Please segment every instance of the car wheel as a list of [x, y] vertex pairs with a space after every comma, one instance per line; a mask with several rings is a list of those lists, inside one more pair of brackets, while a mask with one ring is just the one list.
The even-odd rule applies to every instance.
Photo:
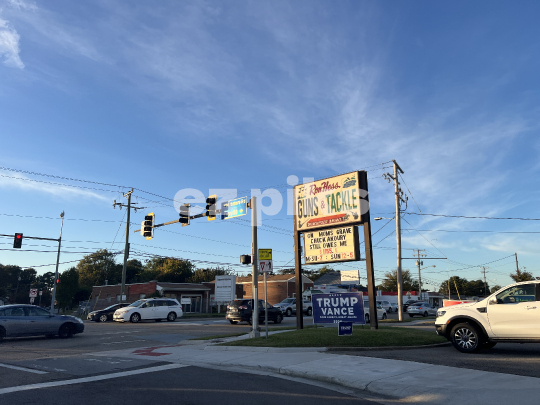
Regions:
[[276, 318], [274, 322], [276, 324], [280, 324], [282, 322], [283, 318], [282, 314], [277, 314]]
[[494, 347], [497, 343], [498, 342], [487, 341], [489, 342], [485, 342], [482, 346], [482, 348], [486, 349], [490, 349]]
[[292, 315], [292, 311], [289, 307], [286, 311], [286, 315], [287, 317], [291, 317]]
[[312, 308], [308, 308], [307, 312], [307, 316], [312, 316]]
[[138, 323], [140, 320], [140, 315], [137, 313], [135, 313], [131, 315], [130, 320], [131, 323]]
[[384, 320], [387, 319], [387, 315], [385, 312], [382, 316], [383, 321]]
[[368, 314], [365, 314], [365, 322], [366, 324], [370, 323], [370, 318]]
[[423, 317], [427, 317], [428, 316], [428, 312], [426, 312], [428, 311], [424, 312]]
[[483, 338], [481, 334], [476, 327], [468, 323], [460, 323], [453, 327], [450, 334], [450, 339], [455, 348], [460, 351], [466, 353], [471, 353], [476, 351], [481, 348], [483, 342]]
[[100, 322], [106, 322], [108, 318], [107, 315], [104, 314], [100, 316], [99, 319]]
[[0, 327], [0, 343], [5, 337], [6, 333], [4, 329], [5, 328]]
[[64, 324], [60, 327], [58, 336], [63, 339], [70, 337], [74, 334], [73, 333], [71, 325], [67, 324]]
[[237, 321], [229, 320], [230, 323], [234, 325], [235, 325], [239, 322]]
[[167, 317], [167, 321], [172, 322], [174, 322], [176, 320], [177, 316], [175, 312], [170, 312]]

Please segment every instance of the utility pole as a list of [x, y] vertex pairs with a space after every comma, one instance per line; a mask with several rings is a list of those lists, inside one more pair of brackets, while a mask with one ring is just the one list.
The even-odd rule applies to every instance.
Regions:
[[53, 286], [53, 291], [51, 300], [50, 313], [54, 315], [54, 309], [56, 297], [57, 281], [59, 278], [59, 260], [60, 256], [61, 240], [63, 228], [64, 215], [64, 211], [59, 215], [62, 219], [60, 236], [58, 240], [58, 249], [56, 266], [55, 275], [55, 280]]
[[419, 297], [420, 301], [422, 298], [422, 294], [421, 289], [422, 291], [421, 272], [421, 265], [423, 265], [423, 261], [420, 259], [428, 255], [419, 252], [423, 252], [426, 250], [415, 249], [413, 250], [417, 252], [412, 255], [417, 257], [418, 259], [416, 263], [418, 267], [419, 287]]
[[486, 283], [486, 272], [485, 270], [489, 267], [481, 266], [482, 270], [483, 268], [484, 282], [484, 296], [486, 296], [486, 288], [487, 290]]
[[395, 160], [393, 160], [393, 175], [386, 173], [385, 176], [387, 180], [391, 179], [394, 181], [395, 195], [396, 214], [395, 218], [396, 224], [397, 256], [397, 282], [398, 304], [398, 315], [399, 321], [403, 321], [403, 300], [402, 267], [401, 229], [401, 219], [400, 215], [401, 207], [401, 203], [407, 203], [407, 196], [404, 199], [403, 192], [400, 188], [398, 171], [403, 174], [403, 171]]
[[517, 253], [515, 253], [516, 267], [516, 274], [519, 275], [519, 269], [518, 262]]
[[[121, 286], [121, 291], [120, 302], [124, 302], [128, 297], [124, 298], [125, 294], [125, 286], [126, 276], [127, 262], [129, 255], [129, 247], [130, 249], [129, 240], [130, 211], [132, 207], [131, 196], [133, 192], [133, 188], [128, 192], [122, 195], [129, 200], [127, 205], [121, 203], [117, 203], [114, 199], [113, 208], [119, 207], [119, 208], [126, 207], [127, 209], [126, 231], [125, 242], [124, 255]], [[141, 209], [145, 207], [133, 207], [134, 210]]]
[[252, 329], [250, 333], [250, 338], [260, 337], [259, 326], [259, 317], [258, 294], [258, 255], [257, 232], [257, 221], [256, 196], [251, 196], [250, 207], [252, 211], [252, 282], [252, 295], [253, 299], [252, 316]]

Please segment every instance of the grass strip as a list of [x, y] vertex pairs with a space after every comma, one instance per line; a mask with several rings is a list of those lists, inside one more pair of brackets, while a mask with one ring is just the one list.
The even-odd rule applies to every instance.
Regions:
[[435, 330], [430, 332], [421, 330], [389, 327], [382, 326], [377, 330], [371, 330], [368, 326], [362, 329], [362, 326], [354, 326], [352, 336], [338, 336], [337, 328], [309, 328], [271, 335], [267, 340], [265, 337], [243, 340], [234, 342], [219, 344], [223, 346], [247, 346], [270, 347], [375, 347], [398, 346], [417, 346], [441, 343], [446, 342], [446, 339], [435, 334]]

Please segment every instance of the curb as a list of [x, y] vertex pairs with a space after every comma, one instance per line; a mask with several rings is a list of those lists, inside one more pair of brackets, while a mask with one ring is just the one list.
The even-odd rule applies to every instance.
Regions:
[[444, 343], [432, 344], [428, 345], [410, 346], [398, 346], [376, 347], [341, 347], [343, 348], [336, 347], [332, 347], [326, 348], [327, 351], [332, 352], [345, 351], [349, 352], [356, 351], [372, 351], [395, 350], [408, 350], [421, 349], [441, 347], [450, 346], [452, 342], [442, 342]]
[[309, 352], [324, 352], [328, 350], [326, 347], [285, 347], [281, 348], [267, 347], [260, 347], [238, 346], [217, 346], [209, 345], [204, 348], [204, 350], [217, 351], [232, 351], [255, 352], [278, 353], [286, 353]]

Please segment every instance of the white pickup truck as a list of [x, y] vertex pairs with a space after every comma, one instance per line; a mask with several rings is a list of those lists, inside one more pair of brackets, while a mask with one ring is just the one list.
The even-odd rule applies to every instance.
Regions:
[[[279, 303], [274, 305], [274, 307], [280, 309], [282, 313], [286, 316], [291, 316], [296, 313], [296, 298], [287, 298]], [[303, 312], [308, 316], [312, 316], [312, 306], [311, 301], [307, 300], [303, 300]]]

